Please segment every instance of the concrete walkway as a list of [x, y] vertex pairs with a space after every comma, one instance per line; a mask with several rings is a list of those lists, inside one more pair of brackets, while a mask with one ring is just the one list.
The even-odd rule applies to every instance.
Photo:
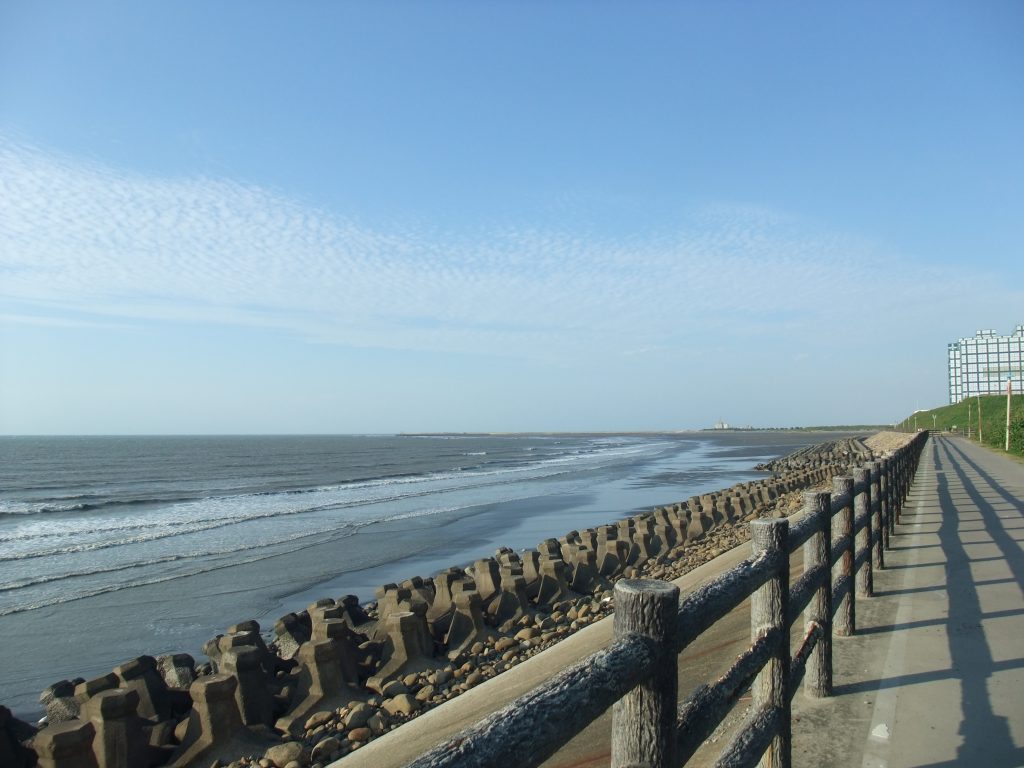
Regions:
[[933, 437], [926, 446], [898, 531], [886, 556], [886, 569], [874, 572], [875, 597], [857, 602], [857, 636], [834, 641], [835, 697], [815, 703], [798, 693], [794, 703], [794, 765], [877, 766], [1024, 766], [1024, 465], [958, 438]]

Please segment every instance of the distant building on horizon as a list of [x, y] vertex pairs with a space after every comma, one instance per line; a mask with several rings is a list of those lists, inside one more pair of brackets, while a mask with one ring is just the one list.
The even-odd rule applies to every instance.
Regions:
[[995, 330], [978, 330], [974, 337], [961, 339], [948, 345], [948, 372], [949, 400], [951, 404], [976, 395], [998, 394], [1005, 391], [1007, 379], [1012, 379], [1014, 392], [1021, 393], [1024, 388], [1024, 325], [1017, 325], [1011, 335], [999, 337]]
[[716, 422], [713, 428], [716, 430], [725, 430], [730, 429], [729, 424], [723, 420], [720, 419], [718, 422]]

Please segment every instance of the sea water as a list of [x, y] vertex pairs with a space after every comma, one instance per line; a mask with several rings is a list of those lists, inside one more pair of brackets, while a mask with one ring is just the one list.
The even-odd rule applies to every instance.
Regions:
[[827, 438], [818, 434], [751, 432], [641, 435], [85, 437], [0, 437], [0, 701], [25, 718], [39, 715], [38, 694], [48, 684], [64, 678], [97, 676], [135, 655], [185, 651], [201, 658], [201, 643], [237, 621], [256, 617], [268, 631], [276, 618], [322, 597], [352, 593], [368, 601], [377, 585], [491, 555], [497, 546], [529, 547], [546, 538], [757, 477], [752, 465]]

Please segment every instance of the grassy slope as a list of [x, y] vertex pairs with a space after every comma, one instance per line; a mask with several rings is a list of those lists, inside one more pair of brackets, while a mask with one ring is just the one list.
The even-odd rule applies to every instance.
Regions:
[[[916, 414], [916, 427], [923, 429], [932, 429], [945, 430], [955, 430], [963, 434], [968, 434], [968, 423], [970, 423], [970, 434], [973, 439], [978, 440], [978, 413], [980, 400], [981, 416], [981, 434], [984, 445], [1001, 450], [1005, 446], [1006, 395], [991, 395], [971, 399], [955, 404], [920, 412], [909, 417], [899, 424], [900, 429], [914, 431]], [[1024, 422], [1024, 395], [1013, 395], [1011, 405], [1013, 423]], [[1024, 448], [1019, 444], [1011, 445], [1011, 453], [1024, 456]], [[970, 408], [970, 422], [968, 422], [968, 412]]]

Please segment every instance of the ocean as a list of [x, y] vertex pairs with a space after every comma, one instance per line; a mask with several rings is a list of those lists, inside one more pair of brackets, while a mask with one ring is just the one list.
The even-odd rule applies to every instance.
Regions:
[[202, 660], [201, 644], [231, 624], [255, 617], [267, 631], [278, 617], [322, 597], [354, 594], [369, 601], [376, 586], [488, 556], [499, 546], [530, 547], [547, 538], [758, 477], [754, 464], [827, 439], [829, 435], [788, 432], [700, 432], [637, 435], [86, 437], [0, 437], [0, 702], [25, 719], [40, 716], [39, 691], [59, 679], [97, 676], [135, 655], [185, 651]]

